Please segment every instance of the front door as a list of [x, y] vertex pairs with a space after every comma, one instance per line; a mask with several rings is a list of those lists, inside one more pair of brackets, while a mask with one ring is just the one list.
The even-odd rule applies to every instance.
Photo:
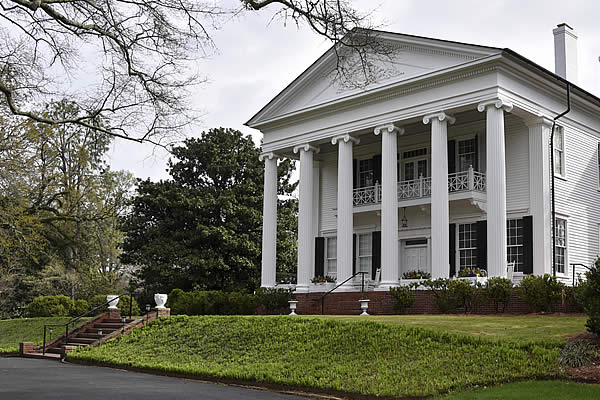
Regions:
[[428, 248], [426, 239], [414, 239], [404, 241], [403, 262], [402, 273], [406, 272], [419, 270], [429, 272], [431, 271], [428, 265]]

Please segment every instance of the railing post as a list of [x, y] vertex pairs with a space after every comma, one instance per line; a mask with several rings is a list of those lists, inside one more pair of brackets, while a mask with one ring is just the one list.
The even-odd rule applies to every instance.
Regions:
[[419, 177], [419, 197], [422, 198], [423, 196], [423, 177], [422, 173]]
[[472, 165], [469, 166], [468, 175], [468, 187], [469, 191], [473, 191], [474, 187], [474, 171]]
[[375, 203], [379, 203], [380, 199], [379, 198], [379, 181], [376, 181], [375, 184], [375, 192], [374, 196], [375, 198]]
[[361, 293], [364, 293], [364, 278], [365, 274], [363, 271], [361, 274]]

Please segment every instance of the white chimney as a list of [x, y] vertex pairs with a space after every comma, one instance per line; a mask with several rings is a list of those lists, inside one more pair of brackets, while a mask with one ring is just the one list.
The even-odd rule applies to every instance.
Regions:
[[554, 36], [555, 58], [555, 73], [572, 83], [577, 84], [578, 80], [577, 46], [577, 35], [569, 25], [565, 23], [561, 23], [553, 31]]

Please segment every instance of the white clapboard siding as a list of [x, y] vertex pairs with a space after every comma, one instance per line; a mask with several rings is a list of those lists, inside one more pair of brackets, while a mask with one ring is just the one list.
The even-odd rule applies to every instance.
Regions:
[[319, 231], [322, 232], [336, 229], [337, 225], [334, 209], [337, 208], [337, 158], [335, 153], [330, 153], [325, 155], [324, 156], [324, 160], [321, 164], [321, 172], [320, 193], [321, 199], [320, 203], [321, 207], [320, 212], [320, 224]]
[[530, 189], [529, 178], [529, 159], [528, 148], [529, 144], [528, 129], [520, 120], [513, 116], [506, 117], [505, 128], [505, 147], [506, 169], [507, 211], [512, 211], [527, 210], [529, 207], [529, 193]]

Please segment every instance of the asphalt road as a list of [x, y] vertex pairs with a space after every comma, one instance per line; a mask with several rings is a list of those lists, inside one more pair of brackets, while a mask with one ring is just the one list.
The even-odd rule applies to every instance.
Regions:
[[262, 399], [267, 400], [294, 400], [303, 398], [294, 396], [258, 390], [152, 375], [115, 369], [62, 363], [52, 360], [30, 359], [11, 357], [0, 357], [0, 400], [24, 399], [29, 400], [43, 399], [114, 400], [126, 399], [131, 400], [150, 400], [154, 399], [167, 400], [171, 399], [246, 400]]

